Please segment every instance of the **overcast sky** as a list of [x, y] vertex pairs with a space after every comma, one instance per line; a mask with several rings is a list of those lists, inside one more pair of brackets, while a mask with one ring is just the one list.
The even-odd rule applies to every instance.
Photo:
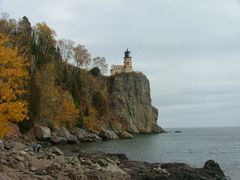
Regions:
[[159, 124], [164, 127], [195, 127], [218, 126], [240, 126], [240, 0], [234, 0], [112, 0], [0, 0], [0, 11], [9, 13], [11, 17], [17, 19], [25, 15], [33, 23], [44, 21], [57, 32], [57, 39], [72, 39], [77, 43], [84, 44], [93, 56], [105, 56], [109, 64], [121, 64], [124, 50], [128, 48], [132, 51], [134, 70], [144, 72], [150, 80], [153, 104], [159, 109]]

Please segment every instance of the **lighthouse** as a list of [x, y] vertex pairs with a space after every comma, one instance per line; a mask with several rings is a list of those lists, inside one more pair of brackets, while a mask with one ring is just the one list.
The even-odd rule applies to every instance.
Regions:
[[130, 51], [127, 49], [124, 53], [124, 58], [123, 65], [112, 65], [111, 70], [111, 75], [113, 75], [117, 73], [129, 73], [133, 71], [132, 62], [131, 51]]

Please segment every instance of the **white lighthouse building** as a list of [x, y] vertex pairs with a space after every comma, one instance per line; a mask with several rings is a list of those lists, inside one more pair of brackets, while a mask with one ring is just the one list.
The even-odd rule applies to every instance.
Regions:
[[113, 75], [119, 73], [128, 73], [133, 71], [132, 64], [132, 60], [131, 53], [128, 49], [125, 51], [124, 62], [123, 60], [123, 65], [112, 65], [111, 70], [111, 75]]

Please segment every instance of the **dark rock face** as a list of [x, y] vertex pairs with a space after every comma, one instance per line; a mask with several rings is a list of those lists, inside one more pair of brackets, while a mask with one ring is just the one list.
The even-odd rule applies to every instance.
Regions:
[[126, 124], [128, 132], [133, 133], [157, 133], [162, 132], [162, 129], [158, 127], [157, 123], [158, 115], [158, 110], [152, 106], [151, 102], [150, 89], [149, 81], [146, 76], [141, 73], [137, 73], [133, 72], [133, 73], [124, 74], [119, 74], [110, 77], [109, 84], [109, 90], [111, 102], [111, 107], [114, 113]]
[[205, 164], [203, 168], [210, 171], [214, 171], [219, 177], [224, 176], [224, 174], [219, 165], [219, 164], [212, 160], [208, 160]]
[[117, 138], [119, 138], [117, 134], [113, 131], [107, 130], [102, 130], [99, 135], [101, 135], [99, 136], [105, 140], [119, 139]]

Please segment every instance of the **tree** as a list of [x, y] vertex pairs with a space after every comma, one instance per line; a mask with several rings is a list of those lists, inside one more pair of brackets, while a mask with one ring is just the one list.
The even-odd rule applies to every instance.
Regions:
[[44, 22], [40, 23], [37, 23], [33, 28], [33, 38], [34, 40], [32, 49], [33, 53], [31, 67], [31, 72], [33, 73], [37, 65], [42, 65], [50, 62], [55, 59], [55, 56], [57, 52], [56, 49], [56, 42], [55, 38], [56, 34], [54, 30], [53, 30]]
[[19, 33], [23, 33], [29, 35], [30, 37], [32, 33], [32, 29], [31, 24], [26, 16], [23, 17], [23, 18], [19, 20], [18, 25], [18, 31]]
[[90, 71], [93, 76], [97, 77], [101, 76], [101, 72], [99, 68], [97, 67], [93, 67]]
[[28, 119], [28, 115], [27, 102], [21, 99], [21, 96], [25, 93], [24, 86], [28, 77], [28, 75], [26, 59], [19, 55], [18, 49], [13, 49], [7, 46], [7, 39], [4, 35], [0, 35], [0, 137], [2, 137], [10, 132], [11, 128], [11, 122], [19, 122], [25, 120], [23, 119]]
[[73, 57], [73, 53], [74, 43], [72, 40], [62, 39], [60, 40], [58, 40], [57, 44], [59, 48], [60, 52], [61, 55], [63, 60], [66, 62]]
[[86, 46], [81, 45], [77, 45], [73, 50], [74, 50], [74, 57], [77, 64], [77, 67], [84, 66], [87, 68], [90, 65], [91, 61], [91, 56], [89, 52], [88, 54], [88, 50], [84, 47]]
[[56, 35], [55, 31], [49, 27], [48, 26], [45, 22], [40, 22], [42, 23], [37, 23], [34, 27], [34, 35], [36, 44], [41, 45], [41, 46], [46, 54], [46, 52], [50, 46], [51, 47], [55, 47], [56, 43], [55, 37]]
[[12, 36], [12, 44], [17, 47], [21, 50], [21, 54], [28, 59], [29, 63], [31, 62], [32, 58], [32, 47], [33, 43], [32, 30], [31, 24], [26, 16], [23, 17], [23, 18], [19, 20], [17, 25], [18, 27], [18, 28], [17, 32], [15, 36]]
[[73, 99], [69, 92], [55, 85], [55, 79], [56, 74], [54, 68], [54, 64], [49, 63], [39, 69], [36, 70], [36, 82], [37, 84], [40, 88], [41, 94], [40, 107], [40, 111], [39, 115], [41, 120], [47, 119], [56, 122], [58, 125], [63, 126], [73, 127], [76, 126], [78, 117], [79, 117], [79, 110], [75, 107]]
[[2, 18], [0, 18], [0, 33], [1, 33], [5, 35], [12, 35], [16, 34], [17, 30], [17, 21], [14, 19], [9, 19], [9, 14], [4, 12], [3, 14], [2, 12]]
[[60, 126], [64, 126], [69, 128], [73, 128], [76, 127], [78, 118], [79, 118], [79, 109], [76, 108], [74, 104], [73, 98], [70, 95], [68, 91], [63, 91], [62, 89], [60, 98], [61, 100], [59, 101], [60, 105], [60, 109], [61, 113], [60, 112], [56, 118], [57, 121]]
[[108, 64], [106, 63], [106, 59], [103, 57], [95, 57], [94, 59], [93, 57], [92, 64], [93, 69], [94, 67], [98, 67], [100, 70], [102, 74], [106, 74], [108, 70]]

